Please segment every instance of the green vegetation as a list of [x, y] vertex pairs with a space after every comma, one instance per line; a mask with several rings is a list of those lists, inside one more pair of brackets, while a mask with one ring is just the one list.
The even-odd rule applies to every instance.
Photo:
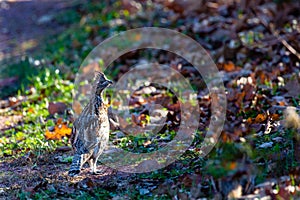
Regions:
[[[278, 79], [279, 75], [286, 82], [298, 72], [294, 63], [284, 64], [281, 60], [274, 62], [272, 55], [262, 55], [255, 52], [255, 48], [262, 47], [258, 43], [265, 38], [266, 31], [261, 31], [261, 26], [254, 30], [244, 31], [236, 34], [244, 45], [240, 61], [236, 61], [244, 66], [233, 65], [233, 69], [225, 67], [227, 60], [217, 66], [224, 74], [224, 81], [228, 95], [227, 122], [218, 143], [206, 158], [201, 157], [201, 149], [210, 119], [211, 96], [200, 93], [206, 90], [197, 78], [202, 79], [199, 74], [195, 74], [185, 59], [171, 55], [167, 52], [144, 50], [133, 52], [115, 61], [109, 76], [117, 80], [142, 58], [150, 61], [157, 60], [161, 63], [170, 65], [182, 73], [192, 83], [192, 87], [200, 97], [198, 102], [192, 102], [193, 106], [198, 103], [201, 109], [199, 126], [191, 146], [177, 161], [162, 169], [147, 173], [127, 175], [124, 179], [122, 172], [116, 176], [104, 175], [103, 182], [95, 180], [88, 174], [86, 178], [70, 181], [65, 174], [72, 158], [70, 151], [57, 150], [61, 147], [70, 147], [69, 138], [64, 136], [61, 140], [50, 140], [45, 137], [46, 130], [51, 131], [62, 124], [69, 128], [73, 126], [67, 111], [72, 108], [75, 76], [83, 60], [99, 42], [119, 32], [135, 27], [148, 26], [147, 18], [140, 13], [150, 14], [152, 25], [171, 28], [177, 27], [181, 32], [191, 35], [202, 43], [216, 55], [227, 41], [219, 33], [213, 36], [207, 35], [221, 27], [217, 22], [218, 18], [209, 18], [211, 29], [194, 31], [201, 21], [197, 24], [187, 16], [173, 14], [178, 12], [167, 6], [148, 2], [141, 8], [142, 12], [136, 13], [124, 7], [120, 1], [89, 1], [84, 4], [79, 3], [55, 16], [55, 20], [69, 28], [54, 37], [49, 37], [41, 48], [33, 54], [15, 61], [7, 60], [3, 62], [0, 78], [9, 77], [19, 77], [17, 82], [1, 90], [0, 98], [9, 101], [8, 97], [16, 98], [16, 104], [11, 106], [2, 116], [22, 116], [22, 120], [11, 126], [9, 121], [5, 122], [9, 128], [0, 132], [0, 164], [20, 166], [25, 165], [36, 176], [17, 188], [9, 189], [8, 193], [21, 199], [42, 199], [61, 198], [88, 199], [119, 199], [125, 197], [131, 199], [173, 199], [186, 194], [189, 198], [194, 192], [196, 185], [200, 191], [197, 197], [211, 197], [220, 193], [225, 197], [228, 193], [223, 193], [221, 183], [229, 185], [240, 178], [243, 185], [250, 184], [249, 177], [254, 177], [254, 184], [251, 192], [245, 194], [254, 193], [254, 186], [272, 179], [288, 176], [291, 186], [299, 186], [299, 179], [296, 174], [299, 166], [299, 134], [295, 129], [282, 127], [283, 114], [282, 110], [269, 112], [274, 105], [285, 107], [289, 105], [299, 106], [299, 96], [286, 97], [287, 90]], [[128, 124], [144, 126], [150, 123], [151, 119], [148, 112], [144, 111], [147, 104], [163, 102], [163, 110], [168, 112], [168, 121], [156, 135], [143, 132], [133, 135], [123, 135], [111, 134], [111, 142], [118, 147], [134, 153], [149, 153], [157, 150], [172, 140], [176, 135], [181, 118], [177, 102], [182, 100], [169, 90], [164, 91], [160, 88], [160, 95], [153, 92], [133, 97], [129, 116], [125, 120]], [[49, 104], [55, 102], [63, 103], [68, 108], [62, 113], [50, 113]], [[19, 177], [1, 171], [0, 177], [4, 177], [6, 181], [12, 177]], [[239, 78], [253, 78], [253, 83], [238, 83]], [[235, 75], [239, 70], [250, 71], [249, 75]], [[284, 51], [284, 47], [280, 44], [273, 49], [279, 52]], [[113, 109], [118, 109], [119, 105], [111, 99]], [[113, 91], [108, 89], [106, 95], [111, 98]], [[27, 186], [28, 182], [32, 183], [37, 180], [36, 185]], [[239, 16], [245, 15], [244, 11], [238, 10]], [[272, 61], [275, 67], [264, 64]], [[277, 184], [277, 192], [284, 187]], [[284, 100], [273, 100], [280, 95]], [[282, 26], [290, 28], [289, 23]], [[246, 64], [252, 68], [246, 70]], [[109, 185], [113, 180], [116, 185]], [[292, 195], [299, 195], [296, 190]], [[269, 66], [268, 71], [262, 67]], [[126, 187], [122, 186], [124, 180]], [[172, 61], [166, 61], [169, 57]]]

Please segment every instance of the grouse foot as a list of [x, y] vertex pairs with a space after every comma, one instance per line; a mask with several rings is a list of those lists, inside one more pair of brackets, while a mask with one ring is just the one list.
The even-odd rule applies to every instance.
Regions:
[[70, 177], [74, 177], [78, 175], [80, 172], [80, 170], [70, 170], [68, 173], [68, 174]]

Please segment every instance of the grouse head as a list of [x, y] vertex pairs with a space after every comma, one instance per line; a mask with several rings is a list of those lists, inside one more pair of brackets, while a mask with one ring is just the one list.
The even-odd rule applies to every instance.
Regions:
[[96, 79], [95, 84], [96, 88], [95, 93], [98, 95], [100, 95], [104, 89], [113, 83], [111, 80], [107, 79], [105, 75], [103, 74], [105, 73], [99, 72], [95, 72], [97, 73], [96, 75]]

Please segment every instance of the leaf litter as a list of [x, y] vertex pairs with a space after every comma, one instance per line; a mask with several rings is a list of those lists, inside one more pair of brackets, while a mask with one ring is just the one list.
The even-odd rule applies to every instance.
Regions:
[[[66, 175], [71, 153], [64, 143], [55, 151], [42, 154], [31, 154], [12, 160], [1, 162], [1, 168], [6, 172], [1, 175], [3, 179], [0, 195], [4, 193], [16, 194], [20, 191], [28, 192], [32, 197], [44, 192], [46, 197], [68, 196], [81, 191], [91, 192], [98, 188], [104, 188], [99, 193], [111, 198], [118, 192], [126, 197], [159, 197], [164, 196], [185, 199], [208, 197], [231, 198], [277, 198], [288, 199], [299, 194], [300, 181], [299, 176], [299, 121], [299, 96], [298, 92], [299, 76], [299, 44], [294, 41], [299, 41], [299, 3], [263, 1], [193, 1], [139, 1], [127, 0], [121, 2], [120, 10], [124, 13], [129, 12], [131, 17], [125, 20], [115, 20], [108, 23], [111, 29], [124, 26], [134, 28], [145, 24], [145, 18], [149, 26], [171, 27], [192, 37], [211, 53], [223, 77], [227, 93], [227, 119], [218, 145], [203, 161], [199, 158], [197, 152], [201, 146], [201, 140], [209, 123], [211, 98], [201, 77], [188, 62], [167, 52], [151, 51], [148, 55], [161, 64], [167, 64], [179, 71], [197, 87], [198, 103], [201, 108], [197, 139], [181, 159], [161, 170], [140, 175], [116, 172], [112, 169], [101, 166], [106, 173], [94, 177], [85, 168], [80, 176], [71, 181]], [[119, 144], [128, 139], [123, 148], [140, 149], [146, 153], [173, 139], [168, 135], [164, 135], [166, 130], [176, 131], [181, 119], [179, 103], [162, 88], [148, 86], [136, 91], [130, 98], [131, 115], [127, 118], [133, 125], [142, 127], [153, 123], [155, 119], [147, 118], [152, 103], [162, 103], [166, 111], [166, 120], [159, 135], [148, 138], [140, 143], [133, 143], [124, 132], [112, 134], [111, 140]], [[48, 111], [56, 120], [52, 129], [44, 129], [46, 139], [60, 140], [70, 135], [69, 119], [64, 122], [57, 114], [63, 114], [66, 105], [49, 104]], [[115, 64], [118, 71], [118, 78], [128, 71], [132, 65], [140, 62], [145, 53], [141, 51], [134, 51], [118, 59]], [[112, 105], [118, 106], [119, 102], [112, 101]], [[151, 161], [145, 165], [156, 164]], [[34, 109], [27, 111], [34, 113]], [[83, 11], [82, 18], [86, 17]]]

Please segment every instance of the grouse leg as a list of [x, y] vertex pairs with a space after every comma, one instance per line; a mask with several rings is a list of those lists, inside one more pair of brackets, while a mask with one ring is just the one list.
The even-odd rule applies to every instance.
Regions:
[[73, 177], [79, 174], [80, 172], [80, 171], [82, 164], [83, 156], [82, 154], [78, 154], [76, 153], [73, 158], [71, 166], [69, 172], [68, 171], [69, 176]]
[[95, 174], [100, 174], [104, 171], [102, 170], [97, 170], [97, 163], [98, 159], [103, 152], [104, 147], [102, 146], [105, 144], [98, 144], [98, 145], [95, 149], [92, 156], [91, 157], [89, 161], [89, 162], [91, 169], [92, 173]]

